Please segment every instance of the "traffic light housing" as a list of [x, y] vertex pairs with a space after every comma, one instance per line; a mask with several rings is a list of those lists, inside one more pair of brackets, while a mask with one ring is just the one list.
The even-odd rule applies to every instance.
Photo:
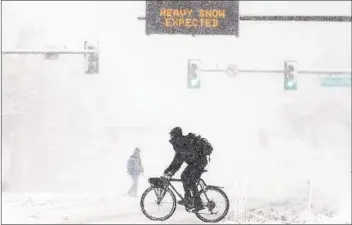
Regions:
[[188, 62], [188, 88], [192, 89], [196, 89], [200, 88], [200, 74], [201, 70], [200, 61], [199, 59], [189, 59]]
[[297, 62], [295, 61], [285, 61], [284, 66], [284, 89], [287, 90], [297, 90]]
[[85, 73], [88, 74], [98, 74], [99, 72], [99, 59], [98, 42], [96, 46], [87, 43], [89, 42], [85, 41], [84, 44], [84, 49], [86, 50], [90, 50], [97, 51], [94, 53], [87, 53], [84, 55], [85, 69]]

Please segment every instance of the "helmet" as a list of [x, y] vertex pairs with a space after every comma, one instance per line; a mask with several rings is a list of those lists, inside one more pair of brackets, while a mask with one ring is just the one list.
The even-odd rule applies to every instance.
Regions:
[[170, 135], [173, 136], [181, 136], [182, 134], [182, 129], [179, 127], [175, 127], [170, 131]]

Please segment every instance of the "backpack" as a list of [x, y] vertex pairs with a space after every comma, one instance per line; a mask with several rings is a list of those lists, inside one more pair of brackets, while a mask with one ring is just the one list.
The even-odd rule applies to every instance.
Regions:
[[213, 147], [212, 146], [206, 138], [202, 138], [200, 135], [196, 136], [194, 135], [189, 136], [192, 137], [191, 144], [192, 145], [196, 148], [197, 151], [201, 153], [201, 155], [208, 156], [209, 158], [209, 163], [210, 161], [210, 155], [211, 155], [213, 151]]
[[213, 151], [213, 147], [212, 146], [206, 138], [200, 138], [200, 143], [202, 144], [200, 144], [202, 147], [202, 151], [204, 155], [209, 156], [211, 155]]

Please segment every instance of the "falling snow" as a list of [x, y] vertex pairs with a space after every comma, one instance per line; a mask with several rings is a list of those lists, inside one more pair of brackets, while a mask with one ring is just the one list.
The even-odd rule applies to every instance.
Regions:
[[[297, 90], [284, 90], [284, 61], [296, 61], [298, 70], [349, 71], [348, 77], [341, 75], [342, 79], [351, 79], [351, 22], [238, 21], [229, 30], [225, 11], [200, 12], [204, 17], [194, 11], [161, 11], [166, 23], [185, 27], [173, 34], [154, 34], [166, 29], [156, 29], [162, 22], [150, 24], [136, 18], [145, 16], [145, 2], [114, 1], [108, 2], [26, 2], [6, 1], [2, 6], [2, 223], [156, 223], [143, 215], [140, 206], [140, 198], [145, 189], [149, 187], [148, 178], [161, 176], [173, 157], [174, 152], [169, 142], [169, 131], [176, 126], [182, 127], [186, 133], [193, 132], [206, 137], [214, 148], [206, 173], [201, 177], [209, 184], [222, 186], [230, 200], [230, 210], [221, 223], [351, 223], [351, 85], [326, 85], [334, 75], [297, 74]], [[351, 2], [250, 2], [240, 1], [240, 15], [300, 15], [351, 16]], [[137, 197], [127, 196], [132, 181], [126, 172], [127, 160], [137, 146], [140, 150], [145, 174], [139, 177]], [[175, 214], [164, 223], [201, 223], [199, 219], [178, 205]], [[187, 72], [189, 59], [199, 63], [201, 77], [191, 81]], [[90, 50], [98, 51], [100, 55], [62, 54], [83, 50], [85, 41], [93, 46]], [[39, 51], [49, 49], [57, 53], [44, 54], [4, 54], [15, 51]], [[196, 22], [204, 25], [202, 33], [194, 34]], [[217, 27], [222, 31], [203, 34]], [[275, 72], [247, 72], [253, 70], [263, 70]], [[179, 177], [184, 166], [174, 177]], [[146, 32], [146, 26], [150, 28], [150, 33]], [[89, 66], [88, 59], [95, 65]]]

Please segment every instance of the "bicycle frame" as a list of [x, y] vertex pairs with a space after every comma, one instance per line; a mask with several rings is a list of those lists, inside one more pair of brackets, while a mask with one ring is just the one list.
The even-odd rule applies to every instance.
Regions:
[[171, 182], [182, 182], [182, 180], [180, 179], [170, 179], [168, 182], [168, 184], [165, 189], [169, 187], [171, 187], [171, 188], [181, 199], [182, 201], [184, 198], [182, 196], [176, 189], [172, 184]]
[[[182, 182], [182, 180], [180, 179], [176, 179], [172, 178], [168, 180], [167, 183], [163, 189], [163, 190], [160, 196], [156, 194], [158, 197], [157, 204], [160, 204], [161, 200], [162, 200], [166, 193], [167, 188], [171, 187], [171, 190], [179, 196], [182, 201], [184, 198], [177, 190], [172, 184], [171, 182]], [[197, 187], [201, 187], [200, 188], [199, 192], [201, 193], [203, 192], [206, 197], [207, 201], [209, 201], [209, 199], [205, 192], [207, 185], [204, 180], [200, 178], [197, 183]]]

